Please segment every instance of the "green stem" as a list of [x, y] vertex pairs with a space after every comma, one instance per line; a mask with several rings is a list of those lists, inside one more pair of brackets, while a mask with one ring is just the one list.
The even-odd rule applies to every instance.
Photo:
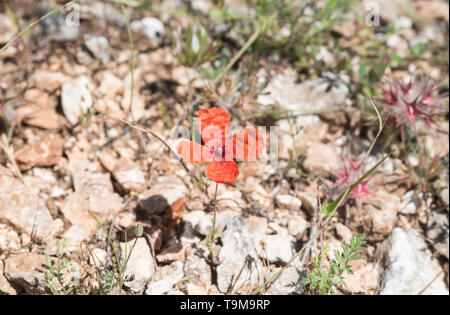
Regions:
[[[88, 210], [88, 212], [96, 221], [106, 236], [112, 248], [117, 262], [119, 276], [119, 278], [122, 273], [122, 268], [120, 262], [119, 256], [112, 240], [110, 237], [109, 233], [106, 230], [103, 225], [99, 220], [93, 213], [92, 211]], [[122, 289], [122, 287], [121, 284], [119, 289], [121, 295]]]
[[213, 232], [213, 237], [212, 241], [214, 241], [216, 221], [217, 203], [217, 197], [218, 187], [219, 183], [216, 183], [214, 199], [214, 206], [213, 223], [213, 227], [212, 234]]
[[50, 16], [56, 13], [60, 10], [70, 5], [78, 2], [80, 0], [75, 0], [67, 3], [47, 13], [35, 21], [28, 25], [25, 29], [21, 31], [17, 34], [1, 48], [0, 49], [0, 53], [7, 49], [10, 45], [14, 43], [16, 39], [20, 37], [25, 33], [33, 28], [35, 25], [44, 20]]
[[222, 78], [241, 57], [253, 43], [254, 43], [261, 33], [261, 29], [259, 28], [258, 28], [247, 41], [244, 45], [239, 51], [230, 61], [225, 68], [220, 74], [214, 81], [214, 83], [215, 83], [219, 82]]

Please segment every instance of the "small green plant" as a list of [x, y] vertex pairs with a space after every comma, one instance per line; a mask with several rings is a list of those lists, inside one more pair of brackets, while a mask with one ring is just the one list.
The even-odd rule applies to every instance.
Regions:
[[[119, 282], [119, 294], [121, 294], [123, 289], [123, 285], [125, 281], [125, 270], [126, 272], [128, 262], [132, 254], [138, 239], [138, 238], [142, 236], [144, 231], [142, 225], [138, 224], [135, 228], [135, 239], [133, 243], [129, 252], [127, 247], [128, 243], [127, 234], [125, 230], [125, 242], [124, 259], [122, 260], [120, 259], [118, 251], [115, 245], [108, 232], [98, 218], [89, 210], [89, 214], [95, 219], [105, 235], [112, 249], [116, 259], [117, 269], [111, 272], [115, 273], [114, 279], [118, 278]], [[104, 289], [110, 289], [101, 291], [106, 294], [106, 292], [110, 292], [112, 288], [115, 284], [113, 280], [111, 275], [105, 275], [103, 274], [98, 281], [100, 286], [105, 285]]]
[[97, 290], [97, 295], [109, 295], [112, 290], [117, 283], [117, 279], [116, 272], [115, 270], [105, 270], [107, 269], [100, 271], [100, 275], [98, 279], [97, 279], [99, 287], [98, 292]]
[[175, 55], [179, 62], [184, 65], [189, 67], [196, 68], [206, 62], [215, 59], [218, 44], [212, 40], [204, 26], [195, 24], [191, 24], [187, 27], [185, 36], [184, 37], [180, 27], [172, 32], [172, 37], [175, 44]]
[[[329, 220], [335, 215], [338, 209], [343, 203], [352, 191], [354, 189], [360, 184], [382, 164], [385, 160], [391, 156], [393, 152], [388, 154], [375, 165], [360, 178], [355, 182], [347, 188], [347, 190], [340, 195], [337, 199], [330, 203], [324, 203], [323, 205], [319, 205], [319, 209], [321, 209], [320, 219], [318, 228], [315, 233], [311, 236], [309, 241], [302, 247], [286, 265], [274, 274], [253, 292], [253, 294], [258, 294], [262, 292], [266, 287], [269, 284], [276, 280], [284, 271], [289, 265], [293, 263], [296, 259], [304, 254], [306, 250], [310, 248], [323, 229], [326, 225]], [[376, 141], [375, 139], [370, 149], [367, 151], [367, 155], [369, 155]], [[382, 129], [380, 129], [380, 133]]]
[[73, 294], [74, 288], [72, 287], [68, 287], [64, 282], [64, 273], [73, 271], [74, 269], [70, 258], [64, 258], [64, 250], [67, 244], [66, 239], [62, 240], [58, 239], [56, 241], [57, 250], [56, 248], [56, 256], [57, 260], [55, 265], [48, 254], [49, 253], [45, 253], [46, 265], [48, 269], [44, 274], [44, 278], [51, 291], [55, 295], [68, 295]]
[[309, 276], [302, 279], [302, 285], [309, 287], [310, 292], [324, 295], [335, 294], [336, 292], [334, 287], [345, 283], [344, 274], [353, 274], [353, 272], [348, 262], [361, 259], [361, 257], [358, 253], [363, 249], [362, 246], [364, 242], [365, 235], [353, 236], [348, 244], [344, 240], [341, 244], [342, 251], [336, 250], [334, 251], [335, 259], [331, 260], [328, 268], [323, 268], [323, 258], [327, 255], [328, 249], [327, 244], [325, 247], [319, 254], [317, 258], [312, 258], [313, 268], [310, 273]]

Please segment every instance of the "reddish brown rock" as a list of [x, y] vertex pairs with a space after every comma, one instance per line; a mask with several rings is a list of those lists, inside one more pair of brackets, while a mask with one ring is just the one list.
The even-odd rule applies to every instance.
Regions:
[[45, 167], [54, 165], [58, 163], [61, 158], [63, 149], [63, 140], [59, 135], [51, 134], [42, 141], [42, 142], [26, 146], [22, 148], [15, 153], [15, 158], [19, 165], [22, 170], [26, 170], [31, 168], [35, 166]]
[[61, 87], [65, 83], [71, 80], [72, 78], [61, 72], [54, 72], [43, 70], [37, 70], [32, 77], [32, 83], [38, 88], [49, 92], [53, 92]]
[[23, 106], [21, 106], [18, 110], [19, 115], [24, 122], [29, 125], [45, 129], [55, 129], [59, 127], [58, 116], [55, 112], [50, 105], [50, 98], [48, 94], [41, 90], [37, 89], [29, 89], [25, 94], [25, 100], [28, 102]]

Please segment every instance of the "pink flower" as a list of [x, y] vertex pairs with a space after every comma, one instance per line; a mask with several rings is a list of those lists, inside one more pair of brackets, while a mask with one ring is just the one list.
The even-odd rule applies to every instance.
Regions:
[[434, 122], [434, 118], [449, 111], [442, 107], [437, 105], [437, 102], [448, 96], [448, 94], [438, 94], [438, 88], [433, 86], [429, 82], [419, 85], [414, 82], [410, 82], [405, 85], [397, 81], [391, 80], [388, 88], [383, 90], [384, 98], [378, 99], [376, 100], [386, 105], [384, 112], [391, 116], [393, 119], [397, 128], [402, 127], [405, 121], [409, 121], [415, 129], [417, 120], [421, 119], [428, 125]]
[[[353, 160], [350, 158], [343, 158], [344, 162], [343, 167], [340, 171], [334, 171], [338, 177], [338, 179], [335, 183], [336, 186], [341, 186], [343, 190], [347, 188], [354, 183], [361, 177], [362, 169], [362, 164], [360, 164], [358, 156]], [[351, 191], [355, 198], [359, 200], [365, 195], [371, 194], [366, 187], [368, 183], [368, 180], [364, 180]]]

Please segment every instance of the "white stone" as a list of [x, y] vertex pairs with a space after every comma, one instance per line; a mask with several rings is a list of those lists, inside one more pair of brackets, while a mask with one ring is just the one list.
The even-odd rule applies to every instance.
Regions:
[[301, 200], [291, 195], [283, 194], [279, 194], [275, 196], [275, 201], [276, 203], [280, 208], [292, 210], [299, 210], [302, 204]]
[[241, 290], [244, 285], [252, 287], [262, 284], [264, 277], [262, 269], [262, 265], [258, 257], [252, 241], [252, 238], [247, 229], [244, 219], [241, 217], [234, 217], [228, 224], [221, 238], [223, 245], [220, 252], [219, 257], [220, 264], [217, 268], [217, 274], [218, 290], [223, 293], [231, 292], [232, 293]]
[[352, 236], [353, 235], [349, 228], [341, 223], [338, 222], [335, 227], [336, 228], [336, 232], [341, 239], [348, 243], [349, 243]]
[[400, 213], [405, 214], [416, 214], [418, 210], [422, 204], [422, 201], [418, 194], [413, 190], [411, 190], [404, 194], [401, 198], [401, 205], [399, 211]]
[[155, 279], [149, 284], [144, 294], [151, 295], [161, 295], [167, 292], [172, 289], [174, 285], [183, 279], [183, 265], [180, 261], [176, 261], [171, 264], [167, 266], [164, 266], [158, 270], [157, 274], [155, 275]]
[[184, 274], [186, 278], [189, 282], [194, 283], [198, 285], [207, 286], [211, 284], [212, 278], [211, 268], [206, 261], [202, 256], [202, 250], [200, 249], [191, 248], [186, 251], [186, 257], [183, 269], [184, 270]]
[[253, 234], [260, 234], [262, 235], [266, 233], [268, 226], [268, 222], [267, 218], [263, 217], [255, 216], [251, 216], [246, 219], [247, 227], [250, 233]]
[[288, 226], [288, 230], [289, 234], [295, 237], [296, 236], [301, 236], [305, 232], [308, 227], [308, 223], [303, 217], [296, 215], [289, 220]]
[[[150, 247], [144, 237], [139, 237], [133, 250], [132, 247], [135, 241], [131, 240], [127, 243], [124, 242], [120, 243], [121, 257], [122, 262], [125, 262], [125, 258], [127, 257], [128, 261], [125, 272], [125, 278], [131, 280], [124, 283], [126, 287], [135, 292], [138, 292], [144, 289], [148, 281], [150, 281], [154, 275], [156, 270], [156, 264]], [[125, 253], [125, 247], [127, 250]]]
[[[431, 282], [443, 269], [428, 249], [427, 244], [417, 231], [414, 230], [406, 231], [400, 228], [395, 228], [388, 239], [382, 245], [378, 250], [377, 257], [385, 263], [385, 270], [381, 272], [381, 284], [379, 290], [380, 295], [416, 295], [428, 286]], [[438, 278], [422, 293], [426, 295], [448, 295], [449, 293], [444, 280], [444, 273]]]
[[[231, 219], [239, 215], [239, 213], [232, 211], [223, 211], [217, 212], [216, 217], [216, 222], [215, 227], [217, 232], [219, 236], [225, 228], [225, 227]], [[202, 216], [199, 221], [196, 227], [196, 231], [201, 234], [205, 236], [209, 235], [212, 231], [213, 214], [207, 214]]]
[[123, 208], [122, 198], [114, 192], [109, 174], [82, 172], [77, 172], [73, 174], [73, 182], [75, 190], [73, 193], [66, 197], [61, 207], [61, 211], [66, 219], [72, 224], [78, 226], [86, 232], [90, 237], [99, 227], [97, 221], [90, 215], [89, 210], [102, 222], [109, 215], [119, 213]]
[[93, 36], [88, 39], [85, 41], [86, 46], [89, 50], [94, 56], [96, 58], [100, 60], [104, 65], [108, 63], [111, 59], [111, 55], [109, 51], [108, 52], [109, 47], [109, 43], [107, 38], [103, 36]]
[[128, 192], [132, 191], [137, 192], [141, 192], [144, 190], [146, 182], [145, 175], [144, 173], [138, 165], [134, 163], [121, 160], [123, 161], [119, 161], [117, 169], [114, 172], [114, 177], [120, 185], [122, 189]]
[[400, 199], [398, 196], [379, 190], [372, 194], [364, 196], [364, 212], [366, 213], [365, 222], [367, 229], [370, 229], [376, 236], [383, 237], [391, 232], [397, 222], [397, 213], [400, 208]]
[[292, 236], [288, 235], [265, 235], [263, 236], [254, 236], [254, 244], [258, 254], [260, 258], [266, 259], [271, 263], [288, 263], [292, 258], [294, 254], [293, 241]]
[[[278, 278], [273, 282], [265, 294], [270, 295], [286, 295], [290, 294], [295, 293], [299, 294], [302, 290], [301, 278], [301, 274], [294, 266], [289, 266], [284, 270]], [[274, 273], [280, 269], [272, 271]]]
[[38, 254], [25, 252], [27, 253], [20, 253], [12, 254], [5, 260], [4, 273], [9, 282], [24, 289], [28, 294], [41, 294], [48, 293], [49, 289], [44, 277], [45, 259], [44, 256]]
[[102, 72], [102, 79], [99, 88], [99, 92], [105, 95], [106, 98], [113, 98], [118, 93], [123, 90], [123, 84], [122, 80], [121, 80], [110, 71], [106, 71]]
[[98, 248], [94, 248], [92, 251], [92, 255], [89, 256], [89, 263], [98, 267], [105, 266], [107, 262], [107, 255], [108, 255], [106, 251], [102, 249]]
[[80, 249], [80, 245], [84, 240], [89, 241], [89, 237], [87, 233], [82, 229], [76, 225], [73, 225], [64, 234], [63, 238], [67, 240], [67, 245], [65, 250], [69, 252], [76, 251]]
[[160, 45], [165, 34], [165, 31], [163, 23], [157, 19], [152, 17], [147, 17], [137, 21], [133, 21], [130, 25], [131, 30], [136, 33], [143, 35], [148, 39], [149, 44], [151, 48], [155, 48]]
[[51, 215], [45, 203], [40, 199], [36, 193], [30, 191], [29, 187], [25, 185], [8, 169], [0, 165], [0, 222], [4, 222], [14, 226], [16, 231], [19, 231], [40, 240], [50, 239], [55, 233], [55, 224]]
[[68, 82], [64, 84], [62, 88], [61, 101], [64, 114], [69, 122], [73, 125], [77, 124], [79, 120], [83, 115], [87, 114], [93, 103], [91, 92], [93, 90], [93, 86], [89, 78], [83, 75], [79, 77]]
[[340, 166], [340, 159], [338, 155], [338, 151], [332, 146], [316, 142], [318, 143], [310, 143], [307, 149], [306, 155], [306, 159], [304, 161], [304, 167], [311, 173], [318, 175], [327, 175], [336, 171]]
[[21, 247], [21, 242], [18, 233], [12, 228], [7, 225], [3, 224], [0, 223], [0, 253], [2, 253], [8, 251], [16, 251], [20, 249]]

